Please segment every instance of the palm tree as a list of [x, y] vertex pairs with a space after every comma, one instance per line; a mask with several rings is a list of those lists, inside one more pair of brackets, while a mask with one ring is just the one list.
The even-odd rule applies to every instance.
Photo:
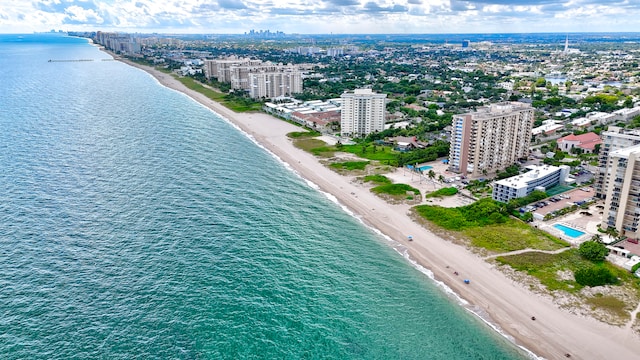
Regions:
[[431, 169], [430, 169], [427, 174], [432, 183], [435, 189], [435, 183], [434, 179], [436, 175], [434, 171]]
[[600, 243], [602, 243], [602, 236], [598, 234], [596, 234], [590, 239], [593, 241]]

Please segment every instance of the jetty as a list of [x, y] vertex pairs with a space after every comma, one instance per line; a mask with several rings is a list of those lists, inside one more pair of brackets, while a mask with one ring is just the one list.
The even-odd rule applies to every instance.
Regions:
[[89, 62], [94, 61], [94, 59], [49, 59], [48, 62]]

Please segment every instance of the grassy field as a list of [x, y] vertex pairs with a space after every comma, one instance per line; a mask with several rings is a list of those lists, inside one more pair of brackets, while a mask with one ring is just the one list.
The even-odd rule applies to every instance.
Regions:
[[[311, 138], [316, 137], [323, 135], [320, 132], [316, 131], [301, 131], [297, 132], [292, 132], [287, 134], [287, 138], [288, 137], [292, 139]], [[300, 124], [294, 123], [295, 124], [299, 126], [301, 126]], [[326, 145], [326, 142], [322, 144]]]
[[359, 144], [353, 145], [345, 145], [341, 146], [340, 151], [352, 153], [358, 156], [366, 159], [378, 161], [382, 163], [393, 164], [397, 163], [397, 157], [399, 153], [388, 146], [384, 146], [368, 144], [367, 145]]
[[[558, 276], [559, 272], [567, 271], [574, 272], [581, 268], [592, 266], [595, 264], [580, 256], [577, 249], [571, 249], [557, 254], [551, 254], [532, 252], [522, 254], [496, 257], [496, 260], [501, 264], [510, 266], [516, 270], [523, 271], [536, 278], [549, 290], [562, 290], [571, 293], [575, 293], [584, 287], [579, 284], [573, 279], [563, 279]], [[608, 262], [603, 262], [595, 265], [605, 267], [620, 279], [621, 284], [629, 284], [638, 289], [640, 288], [640, 280], [627, 271], [616, 266]]]
[[467, 228], [461, 232], [468, 238], [473, 246], [483, 248], [498, 253], [507, 252], [525, 249], [554, 250], [570, 246], [566, 242], [538, 229], [533, 228], [527, 224], [515, 219], [510, 219], [503, 223], [479, 227]]
[[370, 164], [370, 161], [348, 161], [346, 162], [339, 162], [330, 164], [329, 166], [337, 170], [353, 171], [354, 170], [365, 170], [366, 166]]
[[402, 202], [406, 200], [412, 201], [420, 198], [420, 191], [406, 184], [383, 184], [377, 186], [370, 189], [370, 191], [379, 196], [393, 203]]
[[204, 86], [192, 78], [188, 77], [176, 77], [180, 82], [190, 89], [198, 92], [236, 112], [260, 111], [262, 106], [261, 103], [255, 102], [249, 99], [239, 98], [218, 92]]
[[369, 175], [365, 176], [362, 178], [363, 182], [370, 182], [376, 185], [378, 185], [391, 184], [392, 182], [390, 179], [383, 175], [376, 174], [374, 175]]
[[504, 205], [488, 198], [484, 198], [470, 205], [454, 208], [447, 208], [431, 205], [418, 205], [414, 209], [418, 215], [441, 228], [451, 231], [453, 235], [467, 241], [469, 245], [497, 253], [526, 249], [552, 250], [569, 246], [567, 243], [518, 220], [508, 217]]
[[442, 188], [432, 192], [425, 195], [425, 198], [432, 198], [437, 197], [452, 196], [458, 193], [458, 189], [454, 187], [445, 187], [447, 188]]
[[334, 156], [336, 150], [334, 146], [329, 146], [323, 141], [318, 139], [302, 137], [294, 140], [294, 146], [311, 153], [318, 157], [329, 158]]

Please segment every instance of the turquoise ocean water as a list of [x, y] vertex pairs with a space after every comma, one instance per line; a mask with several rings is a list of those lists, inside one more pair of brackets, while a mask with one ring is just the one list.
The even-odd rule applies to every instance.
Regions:
[[[525, 354], [471, 314], [392, 248], [384, 238], [371, 231], [224, 120], [185, 96], [162, 87], [146, 73], [112, 60], [85, 40], [58, 35], [0, 35], [0, 359], [386, 359], [526, 359]], [[94, 59], [86, 62], [51, 62], [47, 60]]]

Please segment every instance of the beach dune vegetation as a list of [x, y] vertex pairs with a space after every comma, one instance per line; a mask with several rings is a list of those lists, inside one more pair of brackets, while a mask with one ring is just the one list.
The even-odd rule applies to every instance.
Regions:
[[574, 276], [577, 283], [584, 286], [588, 286], [592, 287], [605, 285], [616, 284], [618, 283], [618, 278], [607, 268], [603, 266], [592, 265], [592, 266], [583, 267], [575, 271]]
[[472, 246], [496, 252], [505, 252], [519, 250], [527, 248], [545, 250], [554, 250], [569, 246], [566, 242], [540, 230], [531, 227], [525, 223], [509, 217], [505, 204], [497, 202], [490, 198], [484, 198], [474, 203], [466, 206], [454, 208], [447, 208], [435, 205], [419, 205], [414, 208], [417, 214], [423, 218], [444, 229], [458, 232], [457, 235], [462, 238], [467, 239]]
[[332, 168], [339, 170], [345, 170], [349, 171], [358, 170], [365, 170], [366, 166], [370, 164], [370, 161], [348, 161], [346, 162], [341, 162], [333, 163], [329, 165]]
[[405, 196], [409, 192], [417, 195], [421, 194], [419, 190], [410, 186], [406, 184], [384, 184], [375, 187], [370, 190], [376, 194], [383, 194], [395, 196], [400, 195]]
[[383, 175], [377, 174], [373, 174], [375, 175], [367, 175], [362, 178], [363, 182], [370, 182], [377, 185], [390, 184], [393, 182], [387, 177]]
[[425, 195], [425, 198], [430, 198], [448, 196], [452, 196], [458, 193], [458, 189], [455, 187], [445, 187], [432, 192]]

